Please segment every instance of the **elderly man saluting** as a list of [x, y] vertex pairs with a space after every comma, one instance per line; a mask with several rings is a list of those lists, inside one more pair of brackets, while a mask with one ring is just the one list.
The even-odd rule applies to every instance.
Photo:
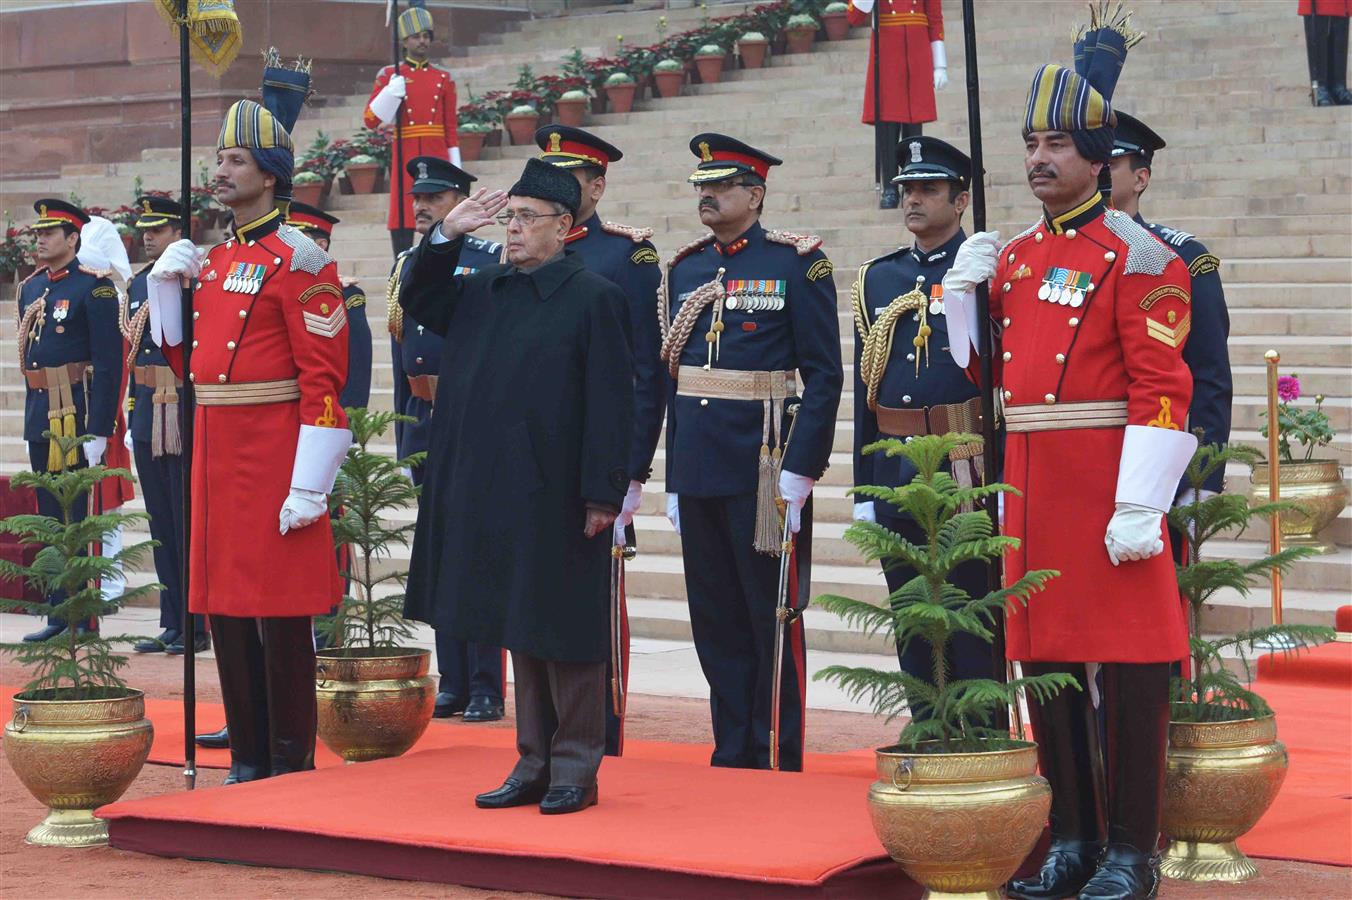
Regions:
[[[575, 813], [597, 803], [596, 774], [604, 752], [610, 530], [628, 487], [627, 455], [633, 415], [633, 380], [625, 296], [611, 281], [591, 273], [563, 246], [580, 205], [580, 188], [573, 174], [534, 158], [508, 193], [481, 189], [450, 211], [413, 253], [399, 303], [410, 316], [445, 340], [424, 487], [414, 540], [405, 613], [463, 640], [508, 648], [513, 657], [519, 760], [502, 786], [475, 799], [482, 809], [538, 803], [543, 814]], [[496, 219], [507, 227], [507, 263], [454, 276], [465, 236]]]

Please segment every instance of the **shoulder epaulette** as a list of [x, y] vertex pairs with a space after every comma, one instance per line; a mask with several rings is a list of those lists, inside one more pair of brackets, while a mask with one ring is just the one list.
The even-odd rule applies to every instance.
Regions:
[[820, 248], [822, 244], [821, 238], [814, 235], [800, 234], [776, 230], [766, 230], [765, 237], [768, 241], [793, 247], [799, 256], [805, 256]]
[[1153, 224], [1150, 228], [1157, 231], [1160, 238], [1170, 245], [1175, 247], [1179, 247], [1186, 243], [1196, 239], [1192, 234], [1163, 225]]
[[1041, 224], [1039, 220], [1017, 235], [1009, 241], [1002, 247], [1000, 255], [1004, 255], [1007, 250], [1020, 241], [1030, 236], [1037, 231]]
[[465, 240], [466, 246], [490, 254], [500, 254], [502, 250], [502, 244], [498, 242], [488, 240], [476, 237], [472, 235], [466, 235]]
[[48, 267], [44, 265], [39, 267], [33, 272], [19, 282], [16, 287], [21, 290], [27, 283], [35, 278], [39, 275], [44, 274], [48, 272]]
[[309, 274], [316, 275], [327, 265], [335, 261], [311, 239], [300, 230], [292, 226], [283, 224], [276, 232], [278, 239], [292, 249], [289, 271], [304, 271]]
[[1113, 209], [1102, 218], [1105, 225], [1110, 231], [1127, 245], [1127, 257], [1123, 271], [1125, 275], [1137, 274], [1160, 275], [1174, 259], [1178, 258], [1177, 254], [1149, 231], [1137, 223], [1133, 218]]
[[673, 267], [683, 259], [711, 243], [715, 240], [715, 236], [711, 233], [704, 236], [683, 246], [677, 250], [667, 264], [668, 269]]
[[80, 264], [77, 269], [82, 273], [90, 275], [96, 278], [107, 278], [111, 273], [112, 269], [96, 269], [92, 267]]
[[603, 231], [610, 234], [628, 237], [633, 243], [639, 243], [652, 238], [655, 233], [653, 229], [626, 225], [609, 221], [603, 221], [601, 226]]

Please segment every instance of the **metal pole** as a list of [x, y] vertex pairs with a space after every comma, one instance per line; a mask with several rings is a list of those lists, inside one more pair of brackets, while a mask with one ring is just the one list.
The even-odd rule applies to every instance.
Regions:
[[[193, 291], [190, 283], [185, 282], [181, 294], [183, 389], [183, 399], [179, 408], [182, 451], [180, 459], [182, 492], [182, 522], [179, 529], [179, 566], [181, 597], [181, 620], [184, 624], [184, 749], [185, 759], [184, 778], [187, 791], [195, 788], [196, 769], [195, 720], [195, 624], [190, 611], [189, 590], [191, 523], [191, 504], [194, 404], [192, 383], [186, 376], [190, 371], [193, 337]], [[191, 112], [190, 53], [186, 0], [179, 0], [181, 139], [181, 205], [191, 240], [191, 189], [192, 185], [191, 152], [192, 141]]]
[[875, 174], [880, 194], [886, 190], [884, 182], [884, 161], [886, 157], [886, 149], [883, 145], [884, 131], [881, 127], [880, 78], [880, 59], [881, 53], [879, 0], [874, 5], [871, 24], [872, 60], [871, 72], [873, 88], [873, 120], [875, 143]]
[[[402, 137], [402, 112], [405, 101], [401, 100], [395, 116], [395, 164], [393, 168], [395, 177], [390, 186], [390, 190], [397, 190], [396, 203], [398, 211], [398, 229], [402, 232], [405, 228], [404, 173]], [[393, 15], [391, 23], [393, 70], [396, 76], [400, 74], [401, 53], [398, 32], [399, 0], [392, 0]]]
[[[1279, 469], [1280, 465], [1279, 448], [1278, 397], [1278, 365], [1281, 357], [1276, 349], [1270, 349], [1264, 354], [1267, 376], [1268, 467], [1270, 502], [1275, 503], [1280, 501]], [[1282, 584], [1282, 573], [1280, 568], [1274, 566], [1270, 572], [1272, 625], [1283, 625]], [[1280, 511], [1273, 511], [1270, 520], [1269, 553], [1274, 554], [1281, 552]]]

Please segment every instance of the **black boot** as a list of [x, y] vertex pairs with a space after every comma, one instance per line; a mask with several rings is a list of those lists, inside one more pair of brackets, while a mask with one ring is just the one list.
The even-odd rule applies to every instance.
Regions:
[[1137, 664], [1115, 663], [1103, 665], [1108, 783], [1108, 849], [1098, 870], [1079, 895], [1086, 900], [1147, 900], [1157, 894], [1160, 878], [1157, 852], [1163, 801], [1169, 714], [1168, 696], [1169, 666], [1165, 663]]
[[30, 643], [37, 643], [44, 642], [64, 633], [67, 626], [63, 623], [58, 622], [47, 625], [41, 629], [23, 636], [21, 642]]
[[1324, 107], [1337, 105], [1334, 100], [1328, 88], [1318, 82], [1312, 83], [1311, 92], [1312, 105], [1316, 107]]
[[1303, 16], [1307, 54], [1307, 64], [1311, 86], [1312, 105], [1316, 107], [1335, 105], [1328, 90], [1329, 73], [1330, 17], [1315, 15]]
[[264, 661], [266, 671], [270, 774], [274, 776], [313, 769], [317, 722], [315, 687], [315, 660], [310, 617], [262, 618]]
[[264, 678], [263, 648], [258, 633], [258, 620], [253, 618], [213, 615], [211, 619], [211, 632], [215, 636], [217, 669], [226, 717], [232, 764], [227, 783], [237, 783], [267, 777], [270, 771], [267, 696]]
[[1332, 20], [1330, 27], [1329, 51], [1327, 77], [1329, 94], [1335, 105], [1352, 105], [1352, 95], [1347, 86], [1347, 72], [1349, 37], [1349, 19], [1345, 17], [1337, 17]]
[[1084, 665], [1028, 663], [1024, 671], [1030, 676], [1063, 671], [1077, 676], [1083, 690], [1065, 690], [1044, 704], [1030, 704], [1030, 717], [1038, 747], [1039, 767], [1052, 786], [1051, 845], [1037, 875], [1011, 881], [1007, 888], [1009, 897], [1024, 900], [1056, 900], [1075, 896], [1093, 876], [1102, 853], [1102, 807], [1093, 760], [1097, 752], [1096, 721], [1085, 684]]

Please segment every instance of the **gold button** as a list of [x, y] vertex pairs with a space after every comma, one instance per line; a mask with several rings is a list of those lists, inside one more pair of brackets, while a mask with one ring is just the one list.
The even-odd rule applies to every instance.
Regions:
[[1066, 360], [1066, 356], [1062, 353], [1058, 353], [1055, 357], [1056, 363], [1059, 365], [1064, 365]]
[[1012, 400], [1012, 392], [1006, 389], [1003, 393], [1003, 397], [1006, 402]]
[[1012, 321], [1009, 317], [1005, 317], [1002, 321], [1004, 327], [1009, 327]]
[[195, 311], [193, 314], [193, 319], [195, 320], [200, 319], [200, 315], [201, 315], [200, 311]]
[[1072, 327], [1076, 327], [1080, 322], [1079, 317], [1071, 317], [1068, 324]]
[[1015, 260], [1015, 254], [1011, 253], [1007, 256], [1007, 261], [1012, 264]]
[[221, 383], [226, 383], [228, 377], [224, 374], [218, 375], [218, 381]]
[[190, 373], [189, 378], [190, 382], [195, 382], [195, 373]]
[[145, 354], [149, 354], [151, 353], [151, 349], [149, 348], [148, 348], [143, 351]]
[[227, 342], [227, 349], [233, 351], [237, 345], [235, 341], [232, 340]]
[[1011, 288], [1011, 283], [1007, 281], [1002, 286], [1003, 291], [1008, 292]]
[[700, 405], [703, 407], [707, 407], [709, 403], [708, 398], [702, 398], [700, 401]]
[[1112, 250], [1105, 252], [1104, 257], [1105, 261], [1109, 261], [1110, 262], [1116, 260], [1116, 253]]
[[243, 319], [247, 318], [247, 311], [242, 309], [238, 313], [239, 319]]
[[1044, 400], [1046, 404], [1051, 405], [1055, 404], [1056, 399], [1055, 394], [1049, 393], [1045, 395]]
[[1077, 235], [1076, 229], [1072, 228], [1066, 230], [1065, 234], [1068, 239], [1075, 239]]
[[1011, 361], [1012, 357], [1012, 353], [1009, 351], [1005, 351], [1003, 354], [1003, 361], [1007, 362]]
[[199, 341], [195, 339], [194, 339], [192, 343], [192, 346], [194, 349], [198, 347], [199, 343]]
[[282, 259], [279, 257], [275, 257], [274, 260], [274, 264], [279, 265], [282, 263]]
[[1036, 243], [1041, 243], [1044, 237], [1042, 232], [1037, 232], [1034, 238]]

